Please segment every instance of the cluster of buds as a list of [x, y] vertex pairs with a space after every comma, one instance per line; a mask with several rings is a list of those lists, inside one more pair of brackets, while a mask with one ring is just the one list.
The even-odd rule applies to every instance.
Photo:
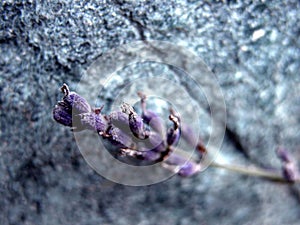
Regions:
[[[121, 110], [113, 112], [108, 115], [101, 114], [103, 107], [93, 109], [84, 98], [75, 92], [71, 92], [65, 83], [60, 89], [64, 95], [61, 101], [58, 102], [53, 110], [53, 117], [56, 122], [65, 126], [71, 127], [72, 131], [76, 132], [84, 130], [91, 130], [97, 132], [97, 134], [108, 141], [115, 149], [117, 155], [128, 157], [150, 164], [161, 162], [164, 167], [175, 172], [184, 177], [190, 176], [200, 171], [200, 160], [206, 152], [205, 147], [202, 143], [198, 141], [198, 137], [194, 134], [188, 126], [181, 123], [180, 116], [174, 110], [170, 110], [169, 120], [174, 124], [166, 130], [165, 124], [158, 114], [146, 108], [146, 97], [142, 92], [137, 93], [141, 100], [142, 115], [138, 114], [131, 105], [124, 103], [121, 106]], [[181, 137], [191, 146], [193, 146], [197, 152], [197, 160], [188, 160], [174, 151], [178, 142]]]

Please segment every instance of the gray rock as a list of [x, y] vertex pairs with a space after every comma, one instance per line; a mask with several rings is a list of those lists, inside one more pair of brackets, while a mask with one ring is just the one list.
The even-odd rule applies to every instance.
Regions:
[[[276, 146], [282, 145], [291, 150], [296, 160], [300, 161], [299, 147], [300, 101], [300, 60], [300, 8], [299, 1], [223, 1], [127, 1], [65, 1], [2, 0], [0, 10], [0, 110], [0, 171], [0, 218], [1, 224], [142, 224], [297, 224], [300, 219], [299, 204], [299, 186], [284, 185], [210, 168], [195, 177], [185, 179], [175, 176], [161, 183], [143, 187], [131, 187], [113, 183], [100, 176], [92, 170], [81, 156], [71, 132], [55, 123], [52, 118], [52, 108], [61, 97], [58, 89], [65, 81], [74, 90], [85, 71], [99, 56], [114, 47], [137, 40], [162, 40], [182, 45], [196, 53], [215, 72], [225, 97], [227, 108], [227, 131], [220, 157], [238, 164], [254, 164], [258, 166], [280, 168], [280, 163], [275, 154]], [[105, 94], [98, 97], [109, 106], [124, 77], [144, 72], [143, 65], [128, 69], [118, 74], [119, 82], [107, 88]], [[164, 72], [166, 68], [149, 66], [147, 73]]]

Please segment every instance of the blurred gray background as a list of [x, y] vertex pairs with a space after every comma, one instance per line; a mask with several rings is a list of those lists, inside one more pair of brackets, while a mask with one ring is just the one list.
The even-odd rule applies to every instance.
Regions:
[[74, 225], [113, 224], [137, 224], [141, 225], [156, 224], [280, 224], [297, 225], [300, 220], [300, 185], [285, 185], [211, 168], [196, 176], [186, 179], [175, 176], [161, 183], [144, 187], [130, 187], [113, 183], [96, 174], [83, 159], [70, 130], [55, 123], [52, 118], [52, 108], [61, 97], [59, 87], [65, 82], [75, 88], [85, 70], [103, 53], [114, 47], [137, 40], [162, 40], [185, 46], [200, 56], [216, 75], [224, 94], [227, 108], [227, 128], [221, 155], [238, 164], [254, 164], [258, 166], [280, 168], [280, 163], [275, 154], [277, 146], [284, 146], [291, 151], [296, 160], [300, 161], [300, 75], [300, 4], [298, 0], [276, 1], [183, 1], [120, 1], [76, 1], [66, 0], [41, 1], [29, 0], [25, 1], [2, 0], [0, 11], [0, 107], [1, 111], [0, 126], [0, 224], [70, 224]]

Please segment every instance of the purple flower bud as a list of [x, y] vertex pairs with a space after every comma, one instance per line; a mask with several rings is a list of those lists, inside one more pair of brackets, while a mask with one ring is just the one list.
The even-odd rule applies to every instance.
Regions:
[[294, 162], [290, 162], [283, 164], [282, 168], [283, 174], [283, 175], [287, 181], [292, 182], [297, 181], [295, 180], [299, 179], [299, 172], [297, 167]]
[[53, 110], [53, 116], [54, 120], [63, 125], [66, 126], [72, 127], [72, 115], [70, 109], [60, 104], [57, 104]]
[[172, 145], [176, 145], [178, 142], [180, 138], [180, 131], [178, 130], [174, 130], [174, 128], [169, 128], [169, 129], [167, 133], [167, 143], [170, 147]]
[[107, 115], [107, 119], [108, 121], [110, 126], [118, 128], [125, 134], [129, 137], [131, 137], [133, 136], [129, 126], [129, 120], [128, 115], [122, 112], [116, 111], [118, 112], [112, 112], [108, 117]]
[[107, 116], [107, 120], [110, 121], [108, 122], [114, 126], [118, 127], [122, 129], [126, 127], [127, 128], [129, 127], [128, 116], [128, 115], [122, 112], [116, 111], [118, 112], [113, 112]]
[[285, 179], [290, 182], [294, 182], [296, 180], [300, 178], [299, 171], [295, 161], [292, 156], [288, 151], [288, 150], [282, 147], [279, 147], [276, 152], [279, 159], [281, 160], [282, 164], [282, 173]]
[[159, 153], [161, 156], [166, 151], [166, 147], [164, 141], [158, 134], [151, 132], [149, 136], [149, 138], [142, 140], [136, 139], [134, 140], [136, 147], [137, 150], [141, 152], [152, 152]]
[[142, 112], [142, 118], [143, 118], [145, 123], [149, 124], [154, 118], [159, 118], [159, 116], [154, 112], [150, 110], [146, 110]]
[[164, 122], [156, 113], [150, 110], [146, 110], [142, 112], [142, 116], [141, 116], [145, 124], [149, 125], [152, 129], [163, 136], [164, 132], [165, 134], [165, 129]]
[[138, 96], [142, 99], [141, 100], [142, 116], [141, 116], [145, 124], [149, 125], [151, 128], [162, 136], [166, 135], [165, 134], [165, 129], [164, 122], [158, 115], [158, 114], [150, 110], [147, 110], [146, 107], [146, 95], [141, 92], [137, 92]]
[[86, 113], [91, 111], [91, 108], [88, 102], [82, 97], [75, 92], [70, 92], [68, 87], [65, 83], [61, 88], [61, 90], [64, 94], [63, 101], [71, 107], [74, 112], [72, 113], [75, 114]]
[[85, 127], [87, 129], [94, 130], [98, 132], [98, 133], [100, 132], [102, 133], [106, 131], [107, 127], [107, 122], [105, 118], [101, 114], [91, 113], [83, 113], [78, 116], [80, 116], [80, 120], [81, 126]]
[[166, 146], [162, 137], [158, 134], [154, 132], [151, 132], [149, 138], [149, 140], [151, 144], [151, 150], [157, 152], [162, 152], [166, 150]]
[[191, 161], [186, 162], [183, 166], [182, 166], [178, 172], [178, 175], [185, 177], [188, 177], [193, 175], [199, 172], [200, 170], [200, 165], [195, 163]]
[[120, 148], [133, 148], [136, 146], [133, 146], [134, 144], [129, 136], [120, 129], [116, 127], [111, 126], [106, 132], [104, 137], [108, 139], [111, 143], [113, 145]]
[[139, 139], [144, 139], [148, 137], [149, 135], [145, 128], [144, 127], [143, 119], [137, 114], [133, 108], [133, 107], [126, 103], [123, 103], [121, 107], [121, 108], [123, 112], [124, 113], [128, 114], [128, 118], [129, 124], [130, 129], [134, 135], [136, 137]]
[[173, 115], [170, 115], [169, 118], [173, 123], [174, 125], [174, 127], [173, 127], [168, 130], [167, 137], [167, 143], [169, 146], [174, 145], [176, 145], [178, 143], [180, 136], [180, 125], [179, 118]]
[[129, 117], [129, 126], [135, 137], [137, 137], [139, 139], [144, 139], [148, 137], [149, 136], [148, 132], [144, 128], [144, 124], [142, 118], [136, 114], [130, 114]]
[[159, 159], [160, 157], [160, 153], [153, 151], [145, 151], [147, 152], [142, 152], [142, 157], [143, 157], [142, 159], [147, 161], [150, 162], [156, 163]]
[[74, 92], [70, 92], [68, 87], [65, 83], [61, 88], [61, 90], [64, 94], [63, 101], [58, 102], [58, 103], [53, 110], [53, 118], [59, 123], [66, 126], [72, 127], [73, 132], [74, 131], [79, 131], [85, 129], [86, 129], [81, 123], [80, 119], [77, 115], [81, 113], [86, 113], [91, 111], [90, 105], [88, 104], [86, 100]]
[[[200, 171], [200, 164], [197, 163], [191, 160], [188, 161], [186, 158], [180, 156], [175, 153], [174, 153], [170, 155], [165, 162], [166, 164], [166, 168], [176, 171], [178, 170], [178, 175], [185, 177], [188, 177], [193, 175]], [[179, 171], [178, 169], [179, 167]]]

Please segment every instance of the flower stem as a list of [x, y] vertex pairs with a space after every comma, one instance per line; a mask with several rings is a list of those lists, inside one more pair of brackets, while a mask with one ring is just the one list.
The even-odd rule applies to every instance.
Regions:
[[[259, 177], [267, 179], [274, 181], [285, 183], [293, 183], [289, 181], [288, 181], [279, 173], [256, 167], [252, 166], [240, 166], [228, 164], [223, 164], [216, 162], [212, 162], [210, 166], [227, 170], [239, 173], [240, 174]], [[300, 180], [296, 180], [295, 182], [300, 182]]]

